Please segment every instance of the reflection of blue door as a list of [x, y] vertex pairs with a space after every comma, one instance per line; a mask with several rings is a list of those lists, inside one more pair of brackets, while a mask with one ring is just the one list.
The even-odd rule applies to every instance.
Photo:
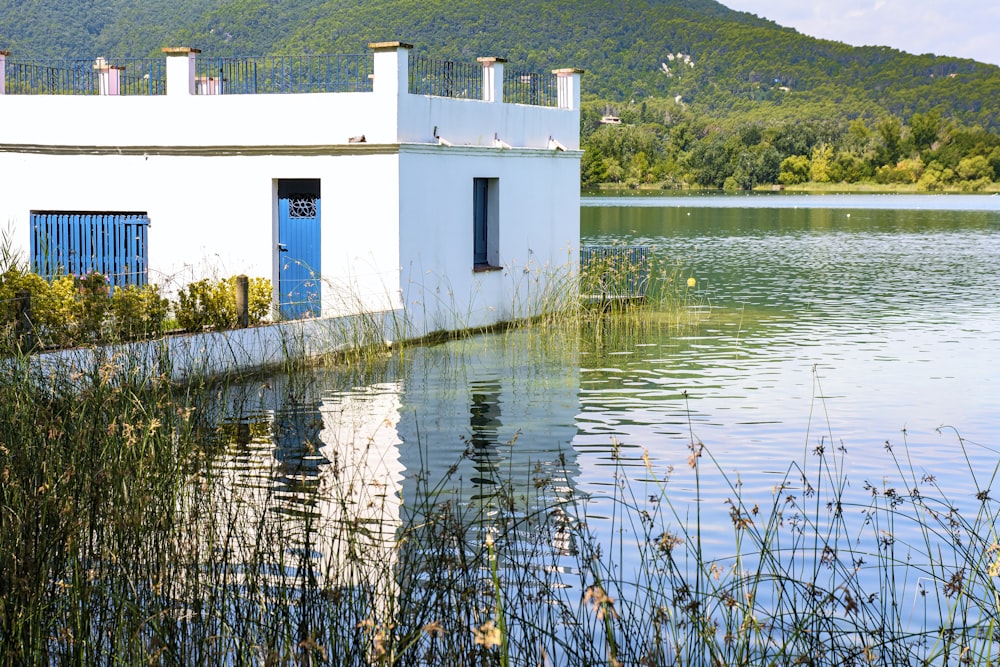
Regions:
[[321, 292], [320, 209], [319, 180], [279, 180], [278, 191], [279, 218], [278, 247], [279, 270], [278, 278], [280, 314], [284, 319], [295, 319], [305, 317], [318, 317], [321, 312]]

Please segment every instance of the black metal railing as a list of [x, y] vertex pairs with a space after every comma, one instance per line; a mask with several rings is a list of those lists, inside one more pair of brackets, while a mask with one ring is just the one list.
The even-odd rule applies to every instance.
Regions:
[[[162, 59], [104, 58], [93, 59], [16, 61], [8, 58], [6, 62], [6, 94], [93, 95], [110, 92], [109, 87], [118, 95], [161, 95], [166, 93], [165, 64]], [[113, 77], [117, 80], [116, 84], [111, 83]]]
[[[370, 53], [305, 56], [266, 56], [246, 58], [198, 58], [195, 63], [195, 92], [200, 95], [217, 94], [258, 94], [368, 92], [373, 90], [374, 56]], [[63, 60], [13, 60], [7, 57], [6, 64], [6, 94], [89, 95], [109, 94], [128, 95], [162, 95], [166, 93], [166, 65], [163, 59], [110, 58]], [[479, 100], [483, 99], [483, 67], [478, 64], [435, 59], [410, 54], [408, 92], [412, 94]], [[554, 107], [558, 106], [558, 77], [552, 73], [504, 70], [503, 101], [509, 103]]]
[[409, 92], [413, 94], [465, 99], [482, 99], [482, 68], [479, 64], [463, 63], [433, 59], [418, 55], [411, 55], [409, 62]]
[[242, 58], [199, 59], [196, 63], [196, 94], [274, 94], [307, 93], [370, 92], [372, 88], [373, 56], [369, 54], [334, 54], [310, 56], [269, 56]]
[[558, 106], [558, 79], [556, 75], [551, 73], [529, 72], [520, 72], [504, 70], [504, 102], [539, 106], [554, 107]]

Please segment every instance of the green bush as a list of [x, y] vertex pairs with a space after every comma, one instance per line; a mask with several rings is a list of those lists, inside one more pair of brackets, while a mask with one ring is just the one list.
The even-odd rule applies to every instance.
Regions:
[[84, 276], [74, 279], [77, 295], [75, 304], [76, 308], [76, 339], [80, 342], [96, 343], [107, 339], [106, 326], [110, 308], [110, 286], [108, 280], [100, 273], [93, 272]]
[[[35, 341], [43, 347], [49, 348], [140, 339], [163, 333], [171, 305], [156, 285], [118, 287], [112, 291], [104, 275], [94, 273], [81, 277], [61, 276], [50, 282], [18, 265], [9, 265], [0, 276], [0, 329], [12, 329], [17, 316], [16, 293], [27, 289], [31, 298], [31, 319]], [[204, 280], [193, 283], [179, 292], [179, 303], [173, 305], [178, 325], [188, 331], [232, 328], [236, 326], [235, 277], [222, 280]], [[263, 278], [249, 279], [249, 322], [258, 325], [270, 315], [272, 294], [270, 281]]]
[[[220, 331], [238, 326], [235, 294], [236, 276], [225, 279], [205, 279], [191, 283], [179, 291], [175, 313], [178, 325], [186, 331], [197, 332], [208, 328]], [[258, 324], [270, 314], [272, 294], [270, 281], [263, 278], [254, 278], [249, 281], [248, 309], [250, 325]]]
[[162, 332], [169, 308], [169, 301], [161, 296], [158, 286], [152, 285], [141, 287], [131, 285], [114, 290], [110, 302], [112, 335], [118, 340], [130, 340], [148, 337]]
[[6, 326], [12, 325], [17, 315], [14, 298], [19, 291], [26, 290], [31, 294], [31, 313], [30, 317], [36, 336], [44, 346], [67, 346], [73, 344], [77, 318], [76, 292], [72, 277], [61, 277], [49, 283], [39, 276], [15, 266], [9, 268], [0, 277], [0, 321]]
[[249, 278], [249, 290], [248, 305], [250, 324], [258, 324], [270, 317], [272, 311], [273, 297], [272, 285], [270, 280], [263, 278]]

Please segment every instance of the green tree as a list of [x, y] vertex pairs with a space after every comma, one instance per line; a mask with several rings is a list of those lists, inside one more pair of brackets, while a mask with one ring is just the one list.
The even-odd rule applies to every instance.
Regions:
[[597, 185], [609, 181], [606, 157], [598, 149], [589, 149], [584, 152], [581, 161], [581, 183], [584, 187]]
[[879, 120], [876, 125], [876, 130], [881, 140], [881, 145], [877, 148], [876, 159], [880, 165], [893, 165], [898, 161], [901, 154], [902, 140], [902, 124], [898, 117], [888, 116]]
[[830, 172], [830, 168], [833, 157], [833, 146], [824, 143], [816, 146], [813, 149], [810, 162], [810, 176], [812, 181], [819, 183], [829, 182], [831, 179]]
[[787, 185], [794, 185], [806, 182], [810, 179], [810, 162], [808, 157], [804, 155], [795, 155], [786, 158], [781, 162], [778, 180], [781, 183]]
[[759, 186], [778, 182], [781, 162], [779, 154], [773, 147], [763, 144], [759, 144], [741, 151], [736, 157], [732, 178], [744, 189], [752, 189]]
[[961, 179], [968, 181], [974, 181], [984, 179], [988, 181], [992, 181], [994, 177], [994, 171], [987, 158], [981, 155], [963, 158], [959, 163], [957, 167], [956, 172]]
[[833, 161], [829, 164], [828, 171], [831, 182], [856, 183], [871, 177], [872, 173], [870, 164], [848, 151], [839, 151], [836, 155]]
[[719, 135], [714, 135], [699, 142], [688, 155], [688, 165], [691, 170], [696, 183], [710, 187], [721, 188], [727, 179], [733, 176], [733, 165], [726, 144], [726, 138]]
[[604, 162], [608, 181], [615, 183], [620, 183], [625, 176], [625, 171], [619, 162], [614, 158], [605, 158]]
[[912, 115], [909, 122], [910, 136], [910, 140], [915, 150], [921, 152], [931, 148], [938, 138], [942, 125], [941, 115], [939, 111], [935, 110], [925, 114], [917, 113]]

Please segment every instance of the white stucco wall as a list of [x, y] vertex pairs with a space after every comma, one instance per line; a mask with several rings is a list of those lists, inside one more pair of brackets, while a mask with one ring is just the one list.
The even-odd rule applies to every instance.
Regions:
[[324, 316], [398, 307], [398, 195], [393, 178], [398, 160], [393, 148], [383, 153], [363, 150], [323, 155], [165, 155], [152, 152], [142, 155], [0, 154], [3, 190], [0, 196], [0, 219], [25, 256], [28, 248], [30, 213], [38, 210], [145, 211], [151, 220], [148, 235], [149, 282], [161, 285], [168, 293], [192, 281], [206, 277], [227, 277], [240, 274], [277, 280], [277, 232], [276, 189], [278, 179], [320, 179]]
[[[138, 211], [148, 213], [149, 280], [171, 292], [193, 280], [242, 274], [278, 280], [277, 182], [281, 179], [319, 179], [321, 187], [323, 316], [406, 308], [412, 334], [493, 323], [528, 314], [546, 280], [576, 268], [579, 235], [579, 110], [406, 94], [407, 48], [376, 48], [374, 93], [194, 96], [176, 85], [188, 56], [169, 58], [167, 96], [0, 95], [0, 221], [14, 246], [27, 256], [31, 211]], [[472, 180], [478, 177], [499, 179], [500, 271], [472, 271]], [[363, 135], [366, 143], [348, 142]]]
[[[540, 300], [548, 300], [567, 276], [577, 270], [579, 246], [579, 153], [541, 150], [410, 146], [400, 148], [400, 200], [406, 203], [400, 213], [400, 282], [404, 295], [404, 307], [409, 321], [420, 333], [488, 325], [535, 313]], [[475, 271], [473, 261], [473, 178], [497, 178], [499, 189], [499, 271]]]
[[494, 103], [477, 100], [467, 100], [415, 95], [406, 95], [400, 102], [400, 115], [399, 142], [434, 143], [434, 127], [438, 128], [438, 136], [455, 145], [493, 146], [495, 137], [514, 147], [547, 148], [551, 137], [569, 149], [579, 148], [579, 113], [570, 110], [528, 105]]

